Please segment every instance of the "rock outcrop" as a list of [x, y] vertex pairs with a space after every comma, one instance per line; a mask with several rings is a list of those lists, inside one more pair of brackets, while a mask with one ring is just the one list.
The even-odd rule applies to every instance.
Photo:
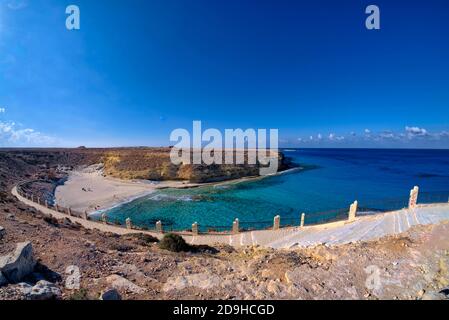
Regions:
[[8, 279], [7, 281], [6, 277], [3, 276], [2, 272], [0, 272], [0, 287], [1, 287], [8, 284]]
[[33, 272], [33, 270], [36, 264], [35, 257], [34, 259], [32, 244], [29, 242], [18, 243], [14, 252], [10, 254], [0, 257], [0, 272], [6, 280], [10, 283], [17, 283], [19, 282], [28, 275]]
[[112, 288], [113, 289], [108, 289], [101, 293], [100, 298], [100, 300], [121, 300], [121, 296], [117, 290]]
[[113, 288], [119, 290], [130, 293], [136, 294], [140, 294], [145, 292], [145, 289], [137, 285], [125, 278], [115, 274], [107, 277], [106, 280]]
[[54, 284], [45, 280], [42, 280], [37, 282], [34, 286], [32, 286], [26, 283], [20, 283], [19, 286], [21, 292], [25, 299], [30, 300], [49, 300], [60, 299], [62, 294], [60, 289]]
[[[262, 164], [257, 161], [255, 164], [248, 164], [248, 152], [238, 151], [234, 153], [240, 153], [245, 160], [243, 164], [214, 164], [210, 165], [200, 164], [184, 164], [176, 165], [171, 162], [170, 157], [171, 148], [150, 148], [134, 149], [129, 148], [117, 150], [107, 150], [101, 160], [104, 165], [104, 175], [127, 180], [132, 179], [165, 180], [186, 180], [197, 183], [222, 181], [246, 177], [259, 176]], [[284, 156], [280, 151], [271, 157], [277, 157], [280, 172], [294, 166]], [[223, 152], [222, 160], [226, 158], [225, 152]]]

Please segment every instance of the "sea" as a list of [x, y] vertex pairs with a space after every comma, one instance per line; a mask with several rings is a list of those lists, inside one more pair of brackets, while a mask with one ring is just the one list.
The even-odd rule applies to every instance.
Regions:
[[144, 228], [153, 229], [156, 221], [161, 220], [166, 231], [175, 231], [190, 230], [192, 223], [197, 222], [201, 231], [225, 231], [230, 229], [235, 218], [239, 219], [241, 228], [249, 230], [268, 228], [272, 226], [274, 216], [279, 215], [283, 226], [292, 225], [299, 225], [301, 214], [305, 212], [305, 225], [312, 225], [346, 218], [351, 203], [357, 200], [359, 205], [359, 215], [367, 215], [407, 207], [410, 190], [415, 186], [419, 186], [420, 190], [418, 201], [422, 203], [441, 202], [448, 202], [449, 194], [449, 150], [373, 149], [283, 149], [282, 152], [299, 167], [273, 176], [248, 181], [232, 182], [187, 189], [164, 189], [105, 211], [109, 220], [123, 225], [127, 217], [131, 218], [134, 225]]

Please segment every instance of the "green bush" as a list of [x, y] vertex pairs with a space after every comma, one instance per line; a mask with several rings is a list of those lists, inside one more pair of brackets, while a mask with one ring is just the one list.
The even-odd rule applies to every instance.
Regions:
[[131, 234], [124, 236], [125, 239], [132, 240], [136, 242], [138, 244], [143, 246], [148, 245], [159, 242], [159, 241], [157, 238], [147, 234], [139, 233], [134, 233], [136, 234]]
[[190, 251], [190, 247], [180, 235], [174, 234], [169, 233], [169, 234], [164, 235], [163, 239], [159, 242], [159, 247], [162, 249], [174, 252]]

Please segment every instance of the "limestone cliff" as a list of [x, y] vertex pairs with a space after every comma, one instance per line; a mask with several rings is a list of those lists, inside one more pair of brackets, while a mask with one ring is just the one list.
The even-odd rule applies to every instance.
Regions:
[[[111, 176], [123, 179], [175, 180], [188, 180], [192, 182], [211, 182], [242, 178], [242, 177], [259, 176], [260, 163], [252, 164], [241, 164], [237, 165], [231, 164], [198, 165], [190, 164], [174, 165], [170, 160], [170, 149], [165, 148], [159, 149], [125, 149], [106, 152], [103, 157], [104, 169], [105, 174]], [[282, 153], [278, 153], [279, 169], [284, 170], [291, 166]], [[244, 158], [247, 159], [246, 153]]]

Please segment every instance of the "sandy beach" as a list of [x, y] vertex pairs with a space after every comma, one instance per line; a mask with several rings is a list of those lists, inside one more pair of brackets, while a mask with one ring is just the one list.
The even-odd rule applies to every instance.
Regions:
[[163, 182], [137, 180], [127, 181], [104, 176], [101, 165], [94, 165], [70, 172], [67, 180], [64, 184], [57, 187], [55, 191], [55, 199], [57, 204], [64, 207], [69, 207], [76, 211], [92, 213], [96, 211], [110, 208], [116, 205], [151, 193], [158, 189], [172, 187], [172, 188], [193, 187], [198, 185], [184, 181], [161, 181]]
[[[188, 181], [160, 181], [138, 180], [123, 180], [106, 176], [103, 174], [102, 165], [98, 164], [71, 171], [66, 182], [62, 185], [58, 186], [55, 191], [55, 200], [58, 205], [69, 208], [69, 207], [76, 211], [92, 213], [96, 211], [112, 208], [117, 205], [153, 193], [156, 189], [171, 188], [190, 188], [209, 185], [219, 185], [232, 184], [261, 179], [265, 178], [264, 176], [248, 177], [225, 181], [205, 183], [192, 183]], [[300, 167], [296, 167], [276, 174], [285, 174], [304, 169]]]

